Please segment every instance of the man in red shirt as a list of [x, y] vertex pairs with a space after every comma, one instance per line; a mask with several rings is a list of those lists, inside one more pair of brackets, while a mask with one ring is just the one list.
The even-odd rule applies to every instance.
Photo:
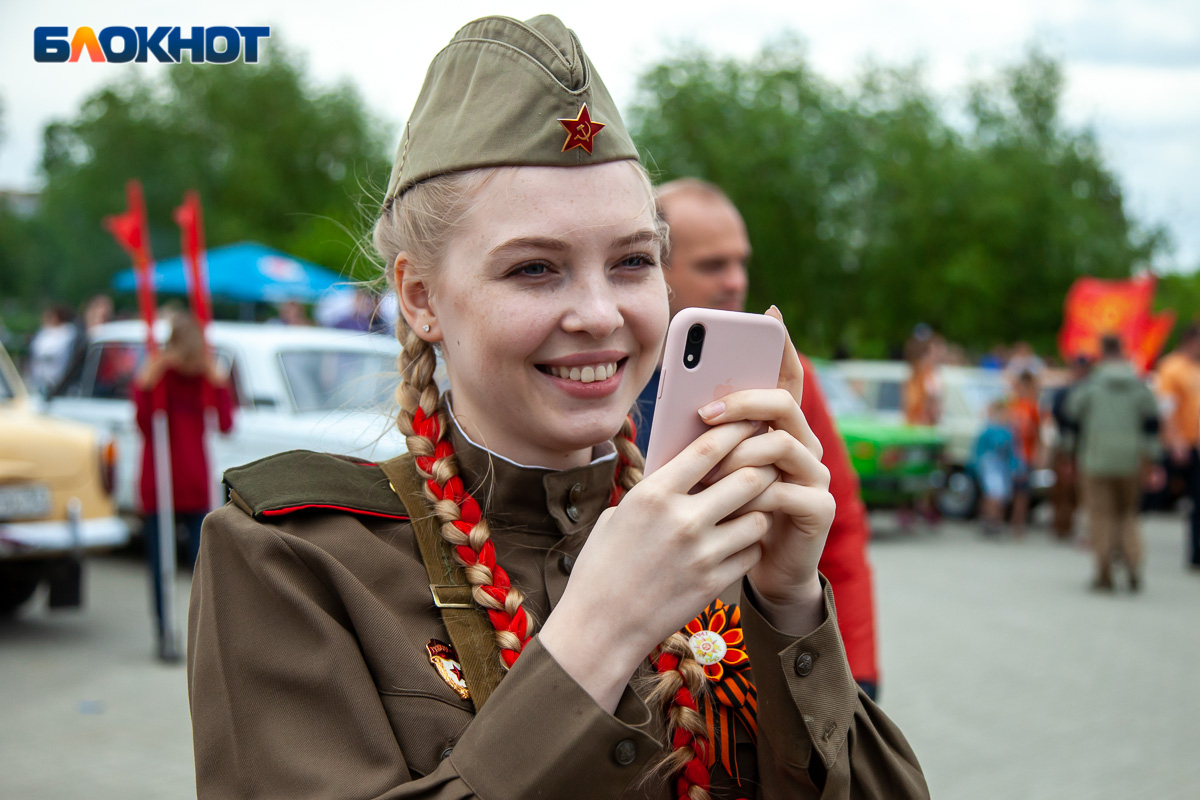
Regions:
[[[877, 669], [872, 572], [866, 557], [866, 544], [870, 534], [857, 480], [810, 361], [800, 354], [805, 371], [801, 409], [824, 449], [823, 462], [830, 472], [830, 490], [837, 502], [837, 511], [819, 567], [833, 587], [838, 610], [838, 623], [854, 678], [871, 698], [875, 698], [880, 675]], [[751, 249], [744, 221], [734, 205], [717, 186], [696, 179], [684, 178], [665, 184], [658, 189], [659, 211], [671, 227], [665, 275], [668, 284], [671, 315], [688, 306], [740, 311], [745, 310]], [[659, 377], [657, 371], [637, 402], [641, 416], [637, 441], [644, 451], [648, 441]]]

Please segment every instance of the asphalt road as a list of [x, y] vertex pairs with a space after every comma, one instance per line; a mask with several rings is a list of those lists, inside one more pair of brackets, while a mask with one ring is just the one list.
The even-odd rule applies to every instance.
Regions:
[[[1022, 540], [984, 540], [971, 526], [953, 525], [903, 535], [881, 525], [871, 551], [878, 582], [884, 708], [903, 729], [921, 759], [935, 798], [1097, 800], [1151, 797], [1162, 800], [1200, 798], [1200, 575], [1182, 569], [1182, 521], [1163, 515], [1146, 521], [1146, 589], [1140, 594], [1095, 595], [1086, 590], [1091, 560], [1078, 546], [1052, 543], [1036, 530]], [[15, 619], [0, 621], [0, 799], [166, 800], [194, 796], [185, 675], [182, 666], [162, 666], [153, 659], [146, 586], [140, 562], [126, 555], [94, 560], [88, 576], [86, 611], [49, 613], [40, 598]], [[186, 600], [186, 580], [180, 579], [181, 607]]]

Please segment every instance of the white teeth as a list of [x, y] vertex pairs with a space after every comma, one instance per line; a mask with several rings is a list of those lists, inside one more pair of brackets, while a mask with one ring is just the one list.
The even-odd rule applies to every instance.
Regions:
[[606, 380], [614, 375], [617, 370], [617, 364], [613, 362], [602, 364], [590, 365], [582, 367], [560, 367], [552, 366], [547, 369], [551, 375], [565, 379], [586, 383]]

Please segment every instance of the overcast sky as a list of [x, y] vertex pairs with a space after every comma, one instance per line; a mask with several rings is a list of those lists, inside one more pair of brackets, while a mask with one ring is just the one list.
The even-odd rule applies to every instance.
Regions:
[[699, 42], [720, 53], [747, 55], [780, 31], [793, 30], [808, 44], [811, 61], [820, 73], [838, 82], [850, 81], [868, 58], [884, 64], [906, 64], [918, 59], [925, 65], [928, 82], [954, 107], [967, 81], [1020, 59], [1028, 44], [1036, 41], [1064, 61], [1066, 78], [1065, 115], [1070, 124], [1095, 129], [1108, 163], [1120, 177], [1132, 213], [1144, 223], [1166, 225], [1177, 246], [1157, 267], [1190, 271], [1200, 265], [1200, 3], [1195, 0], [1015, 0], [983, 4], [949, 0], [843, 0], [839, 3], [692, 0], [686, 3], [615, 0], [580, 2], [450, 2], [394, 0], [205, 0], [202, 10], [142, 0], [44, 0], [36, 3], [0, 0], [0, 100], [3, 104], [3, 138], [0, 142], [0, 188], [36, 188], [41, 131], [48, 121], [73, 117], [86, 94], [131, 70], [154, 72], [160, 65], [68, 64], [38, 64], [33, 61], [33, 29], [40, 25], [91, 26], [98, 31], [107, 25], [271, 25], [273, 35], [306, 54], [313, 77], [325, 84], [348, 78], [358, 85], [373, 111], [398, 124], [409, 112], [430, 59], [464, 22], [485, 14], [503, 14], [523, 18], [546, 12], [558, 14], [577, 33], [619, 105], [630, 102], [637, 73], [685, 41]]

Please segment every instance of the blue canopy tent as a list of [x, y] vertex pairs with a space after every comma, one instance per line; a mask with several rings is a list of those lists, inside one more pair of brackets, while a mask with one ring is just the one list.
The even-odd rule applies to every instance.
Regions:
[[[245, 242], [207, 250], [205, 255], [210, 291], [213, 298], [245, 303], [262, 302], [274, 303], [292, 300], [312, 303], [326, 293], [346, 287], [348, 281], [333, 271], [256, 243]], [[184, 261], [178, 257], [155, 263], [153, 274], [155, 291], [159, 294], [186, 295], [188, 284]], [[131, 269], [117, 273], [112, 282], [113, 290], [133, 293], [136, 289], [135, 272]]]

